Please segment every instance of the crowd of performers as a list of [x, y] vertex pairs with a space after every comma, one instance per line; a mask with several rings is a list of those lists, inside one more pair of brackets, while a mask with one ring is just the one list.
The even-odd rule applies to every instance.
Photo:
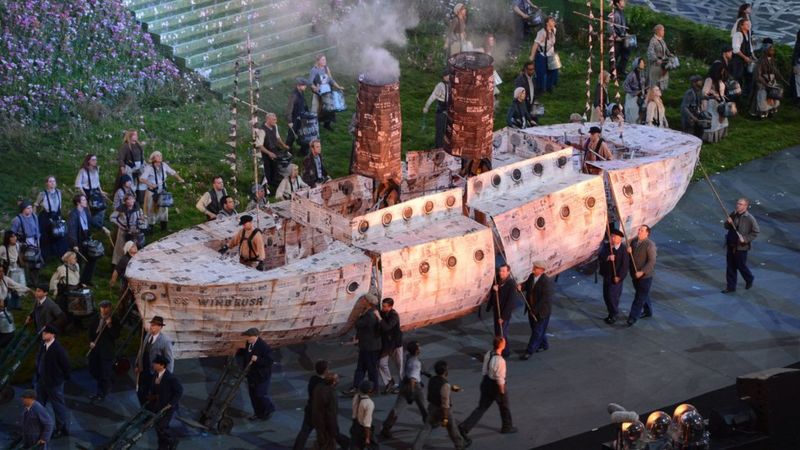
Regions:
[[[93, 230], [102, 230], [113, 242], [111, 282], [127, 292], [126, 267], [155, 227], [166, 230], [174, 199], [168, 188], [172, 178], [181, 183], [185, 180], [155, 150], [146, 156], [136, 130], [126, 131], [115, 164], [117, 182], [110, 192], [102, 188], [97, 154], [87, 154], [77, 172], [72, 195], [61, 190], [55, 177], [49, 176], [35, 201], [22, 200], [0, 247], [0, 348], [9, 344], [16, 330], [11, 311], [20, 309], [20, 296], [31, 293], [35, 304], [26, 321], [42, 338], [36, 355], [34, 389], [23, 392], [22, 437], [27, 447], [69, 435], [69, 413], [64, 400], [64, 384], [70, 380], [70, 361], [57, 336], [85, 328], [90, 373], [97, 383], [91, 402], [102, 403], [110, 392], [116, 342], [124, 328], [110, 301], [99, 302], [96, 314], [82, 292], [92, 287], [95, 268], [105, 251]], [[312, 429], [316, 431], [316, 448], [368, 448], [380, 439], [391, 439], [393, 426], [408, 405], [416, 405], [422, 420], [413, 448], [420, 449], [434, 428], [445, 427], [456, 449], [470, 446], [469, 433], [492, 403], [499, 405], [503, 433], [514, 433], [506, 384], [506, 359], [510, 354], [509, 328], [514, 310], [522, 305], [532, 332], [520, 354], [521, 361], [550, 348], [546, 333], [556, 292], [544, 262], [536, 262], [524, 281], [514, 279], [508, 265], [501, 266], [485, 307], [495, 315], [495, 337], [482, 362], [479, 405], [462, 421], [456, 420], [453, 395], [459, 388], [448, 380], [448, 362], [435, 361], [432, 374], [424, 369], [420, 342], [404, 342], [393, 300], [364, 296], [356, 326], [359, 361], [348, 392], [353, 398], [349, 438], [337, 428], [337, 385], [339, 378], [325, 361], [318, 361], [308, 386], [308, 402], [294, 448], [303, 449]], [[752, 38], [749, 5], [743, 5], [731, 35], [731, 46], [724, 48], [705, 76], [694, 75], [681, 104], [682, 129], [714, 142], [725, 136], [733, 101], [749, 102], [751, 114], [761, 117], [773, 116], [781, 102], [775, 89], [782, 78], [775, 65], [775, 49], [767, 40], [758, 51]], [[265, 205], [271, 192], [279, 200], [290, 199], [293, 193], [329, 181], [319, 139], [304, 139], [301, 132], [309, 113], [330, 130], [336, 114], [324, 107], [328, 94], [345, 89], [335, 81], [324, 54], [319, 56], [308, 78], [297, 78], [284, 114], [289, 128], [285, 141], [278, 129], [278, 116], [272, 112], [251, 121], [254, 146], [263, 159], [263, 182], [254, 187], [247, 211]], [[603, 73], [596, 88], [592, 118], [668, 127], [661, 93], [668, 88], [670, 71], [678, 64], [664, 41], [665, 27], [656, 25], [645, 56], [631, 58], [631, 32], [624, 17], [625, 0], [615, 0], [609, 29], [616, 57], [610, 73]], [[648, 226], [643, 225], [629, 241], [621, 230], [609, 230], [609, 238], [600, 249], [599, 263], [607, 325], [623, 319], [628, 326], [654, 314], [649, 292], [653, 285], [657, 252]], [[556, 48], [556, 19], [544, 16], [529, 0], [515, 0], [513, 10], [518, 19], [520, 42], [535, 34], [528, 60], [515, 80], [514, 98], [506, 119], [510, 127], [533, 127], [542, 112], [541, 99], [557, 87], [560, 62]], [[142, 340], [135, 364], [139, 403], [152, 411], [168, 410], [155, 426], [160, 448], [175, 448], [178, 440], [168, 425], [177, 412], [183, 389], [173, 370], [174, 360], [164, 318], [156, 316], [149, 319], [149, 330]], [[759, 231], [746, 199], [740, 199], [726, 222], [727, 271], [725, 293], [735, 292], [739, 273], [749, 290], [755, 278], [747, 266], [747, 254]], [[240, 364], [252, 366], [246, 380], [255, 420], [269, 420], [276, 408], [268, 396], [272, 367], [271, 349], [256, 329], [244, 330]], [[238, 217], [241, 229], [227, 241], [223, 250], [236, 247], [242, 263], [261, 270], [266, 257], [263, 239], [249, 214]], [[199, 198], [195, 207], [211, 221], [237, 216], [235, 199], [226, 192], [223, 177], [213, 177], [210, 189]], [[492, 54], [495, 37], [488, 35], [481, 49], [467, 42], [467, 7], [457, 4], [445, 44], [451, 54], [471, 49]], [[422, 109], [426, 114], [435, 103], [435, 147], [443, 147], [450, 91], [447, 70]], [[585, 162], [612, 159], [598, 127], [591, 127], [582, 155]], [[387, 417], [376, 428], [372, 396], [382, 393], [398, 396]], [[634, 295], [627, 317], [622, 317], [619, 305], [626, 277], [632, 280]], [[607, 86], [614, 78], [624, 81], [625, 103], [611, 104]], [[375, 194], [389, 204], [400, 201], [396, 187], [385, 186]], [[51, 260], [60, 260], [48, 283], [39, 282], [41, 269]], [[800, 92], [800, 55], [796, 46], [793, 63]], [[301, 167], [292, 163], [295, 142], [303, 159]], [[466, 166], [467, 174], [477, 173], [485, 166]], [[305, 91], [311, 87], [312, 105], [309, 109]], [[584, 170], [593, 174], [597, 169], [585, 163]], [[399, 369], [396, 376], [390, 371], [390, 361]], [[87, 326], [80, 321], [83, 316], [92, 318]]]

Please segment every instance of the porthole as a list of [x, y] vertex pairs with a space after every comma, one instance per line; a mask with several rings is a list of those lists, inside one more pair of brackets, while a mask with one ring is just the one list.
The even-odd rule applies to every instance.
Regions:
[[496, 187], [500, 185], [502, 180], [499, 174], [495, 174], [492, 178], [492, 185]]
[[331, 186], [327, 185], [324, 185], [321, 190], [321, 195], [322, 199], [327, 201], [328, 199], [329, 201], [332, 196], [332, 191]]
[[429, 271], [430, 270], [430, 266], [428, 262], [421, 262], [419, 266], [419, 271], [422, 275], [426, 275]]
[[453, 268], [456, 266], [457, 262], [457, 260], [455, 256], [449, 256], [447, 260], [447, 265], [449, 268]]
[[151, 302], [156, 300], [156, 296], [154, 293], [150, 292], [146, 292], [141, 295], [142, 300], [143, 300], [147, 302]]
[[517, 182], [521, 180], [522, 176], [522, 172], [518, 169], [514, 169], [511, 174], [511, 177], [513, 181]]
[[474, 190], [476, 193], [480, 193], [482, 190], [482, 181], [480, 180], [476, 180], [473, 185]]
[[483, 260], [485, 256], [483, 250], [479, 249], [474, 252], [474, 257], [475, 261], [479, 262]]
[[543, 165], [540, 163], [535, 163], [533, 167], [533, 173], [538, 176], [541, 176], [543, 172]]
[[354, 281], [350, 283], [349, 283], [346, 289], [348, 293], [353, 293], [358, 289], [359, 285], [359, 283]]
[[445, 152], [440, 151], [435, 154], [434, 159], [434, 163], [435, 165], [439, 165], [443, 163], [445, 159]]
[[363, 234], [366, 233], [369, 228], [369, 222], [365, 220], [362, 220], [359, 224], [359, 232]]
[[515, 227], [511, 230], [511, 234], [510, 235], [512, 240], [519, 240], [521, 233], [520, 229]]
[[594, 207], [596, 204], [596, 199], [592, 196], [590, 196], [586, 198], [585, 202], [585, 206], [590, 209], [594, 208]]
[[402, 213], [404, 220], [409, 221], [413, 215], [413, 211], [411, 207], [405, 207]]
[[560, 215], [562, 219], [566, 219], [568, 218], [570, 214], [570, 210], [569, 206], [565, 205], [561, 207], [560, 211]]
[[559, 168], [564, 168], [562, 167], [566, 166], [567, 162], [568, 161], [566, 156], [562, 156], [558, 158], [557, 163], [557, 164]]
[[631, 198], [634, 192], [632, 185], [628, 184], [626, 184], [625, 186], [624, 184], [622, 191], [624, 196]]
[[401, 268], [396, 268], [392, 273], [392, 278], [394, 281], [398, 281], [402, 279], [403, 277], [403, 272]]
[[392, 220], [392, 215], [391, 213], [387, 213], [382, 216], [382, 223], [384, 226], [388, 226], [391, 224]]
[[434, 205], [433, 201], [429, 200], [425, 202], [424, 209], [425, 214], [429, 214], [433, 211], [434, 207]]
[[455, 205], [456, 201], [456, 200], [455, 196], [451, 196], [453, 195], [449, 196], [448, 196], [446, 200], [446, 206], [449, 208], [453, 207]]
[[353, 186], [352, 182], [348, 181], [345, 181], [339, 185], [340, 190], [345, 196], [349, 196], [353, 191]]
[[535, 226], [540, 230], [545, 228], [545, 219], [542, 217], [538, 217], [535, 222]]

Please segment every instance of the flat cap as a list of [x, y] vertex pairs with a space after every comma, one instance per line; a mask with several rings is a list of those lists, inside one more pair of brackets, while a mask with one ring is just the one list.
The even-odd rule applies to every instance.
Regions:
[[546, 270], [547, 268], [546, 264], [545, 262], [541, 260], [536, 260], [538, 261], [534, 261], [533, 266], [534, 268], [538, 268]]
[[614, 235], [621, 237], [624, 237], [624, 233], [621, 231], [616, 229], [611, 231], [611, 234]]
[[43, 330], [43, 333], [58, 334], [58, 329], [51, 325], [46, 325]]
[[21, 398], [23, 398], [36, 399], [37, 397], [35, 390], [31, 389], [27, 389], [25, 390], [24, 390], [21, 396]]
[[242, 333], [243, 336], [259, 336], [260, 334], [259, 330], [253, 326]]
[[296, 84], [299, 85], [308, 85], [309, 83], [307, 79], [302, 77], [297, 77], [295, 80]]
[[102, 300], [104, 301], [99, 302], [98, 306], [101, 307], [111, 307], [112, 305], [111, 301], [107, 300]]

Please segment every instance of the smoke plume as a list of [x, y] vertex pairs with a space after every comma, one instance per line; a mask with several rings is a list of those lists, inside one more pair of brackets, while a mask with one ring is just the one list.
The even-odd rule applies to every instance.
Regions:
[[407, 43], [406, 30], [416, 27], [420, 21], [411, 0], [376, 0], [371, 2], [361, 2], [348, 11], [341, 19], [331, 24], [327, 34], [336, 43], [338, 50], [338, 60], [343, 62], [347, 67], [337, 69], [350, 71], [352, 75], [365, 73], [368, 79], [382, 84], [399, 80], [400, 73], [400, 63], [385, 47], [388, 45], [403, 46]]

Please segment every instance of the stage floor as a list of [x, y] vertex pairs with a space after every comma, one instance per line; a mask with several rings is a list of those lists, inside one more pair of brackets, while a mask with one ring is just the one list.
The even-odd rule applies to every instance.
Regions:
[[[749, 257], [755, 276], [755, 288], [726, 295], [719, 293], [724, 286], [723, 215], [706, 182], [694, 182], [676, 209], [653, 229], [652, 239], [658, 244], [658, 260], [653, 288], [654, 317], [640, 320], [633, 328], [606, 325], [600, 284], [594, 284], [594, 276], [568, 271], [558, 279], [556, 302], [550, 324], [550, 350], [520, 362], [517, 357], [527, 342], [529, 329], [522, 310], [517, 311], [512, 322], [508, 379], [512, 414], [519, 433], [512, 435], [499, 435], [499, 414], [494, 406], [472, 432], [473, 448], [486, 449], [500, 443], [507, 449], [529, 449], [607, 424], [606, 403], [616, 402], [641, 413], [732, 384], [738, 375], [800, 361], [800, 188], [800, 148], [790, 149], [712, 177], [724, 201], [732, 208], [738, 196], [748, 196], [762, 231]], [[307, 382], [315, 359], [327, 358], [342, 377], [341, 388], [349, 388], [356, 360], [356, 348], [337, 341], [282, 348], [277, 354], [271, 390], [278, 410], [269, 422], [249, 423], [245, 418], [251, 412], [244, 388], [230, 410], [236, 421], [231, 436], [205, 435], [174, 420], [173, 425], [182, 436], [180, 448], [277, 449], [290, 447], [301, 422]], [[423, 343], [423, 360], [430, 369], [438, 358], [449, 361], [451, 382], [461, 385], [464, 391], [453, 396], [456, 419], [463, 420], [477, 403], [481, 364], [477, 358], [491, 346], [491, 318], [485, 313], [482, 320], [475, 315], [406, 334], [406, 340], [417, 339]], [[56, 441], [51, 449], [74, 448], [78, 442], [100, 444], [138, 408], [130, 379], [117, 380], [113, 394], [103, 405], [91, 406], [86, 398], [93, 386], [85, 371], [79, 371], [67, 387], [68, 405], [72, 411], [71, 438]], [[176, 372], [186, 388], [180, 414], [191, 418], [203, 404], [218, 375], [222, 359], [177, 361]], [[409, 449], [421, 422], [416, 412], [406, 412], [395, 428], [396, 439], [383, 443], [384, 448]], [[7, 445], [10, 431], [17, 428], [22, 408], [17, 401], [0, 406], [0, 445]], [[452, 448], [444, 430], [435, 430], [427, 448], [438, 449]], [[350, 423], [350, 399], [341, 397], [339, 427], [347, 433]], [[378, 395], [375, 418], [382, 422], [395, 398]], [[137, 448], [156, 448], [154, 432], [149, 432]], [[627, 281], [622, 302], [627, 310], [634, 290]]]

